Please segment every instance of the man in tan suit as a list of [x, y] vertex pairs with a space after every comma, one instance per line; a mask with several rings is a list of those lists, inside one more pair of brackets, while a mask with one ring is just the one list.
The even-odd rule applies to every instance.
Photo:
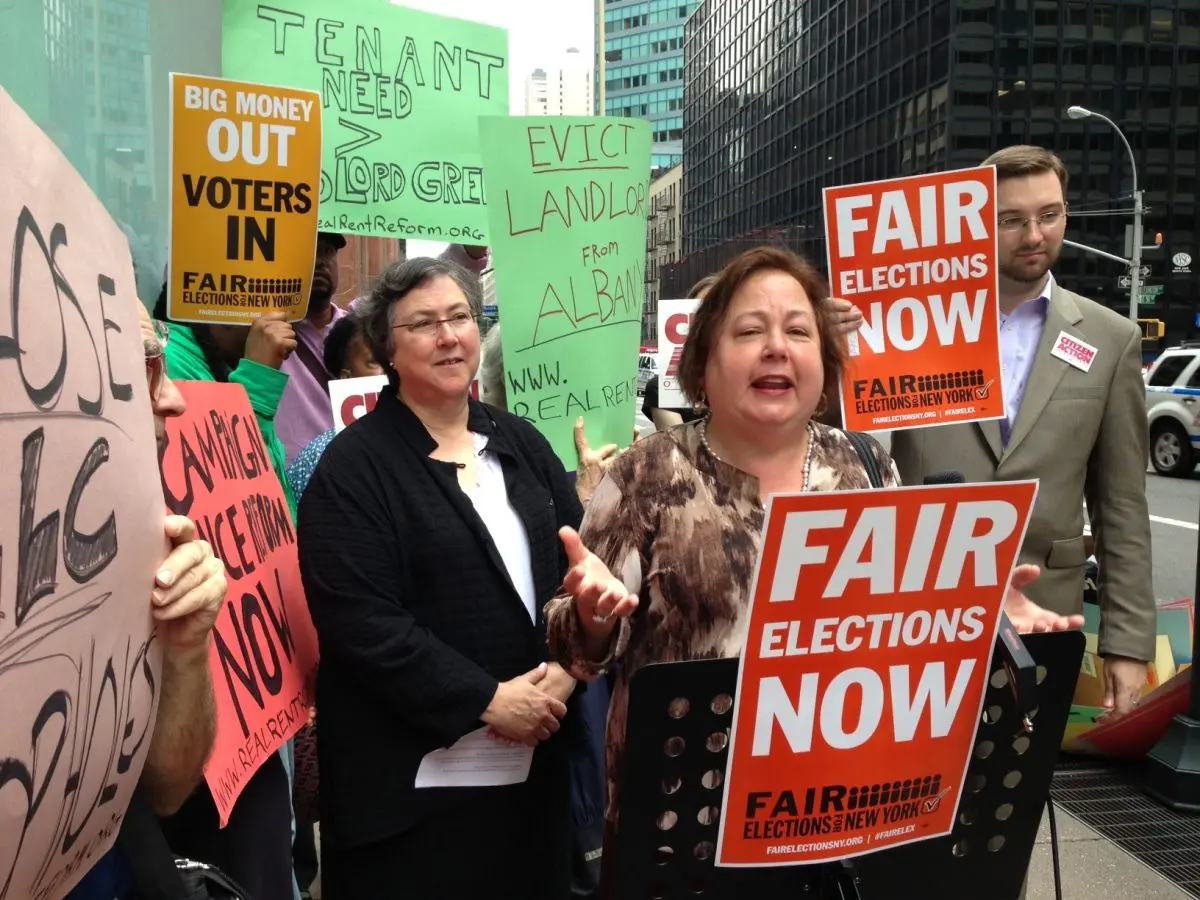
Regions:
[[1121, 714], [1135, 706], [1146, 681], [1146, 662], [1155, 656], [1156, 611], [1152, 585], [1151, 544], [1145, 482], [1148, 442], [1140, 331], [1133, 322], [1056, 284], [1050, 271], [1064, 243], [1068, 173], [1057, 156], [1039, 147], [1017, 146], [997, 152], [983, 164], [996, 166], [1002, 371], [1007, 410], [1006, 420], [897, 431], [892, 436], [892, 453], [905, 484], [918, 484], [930, 473], [960, 471], [968, 482], [1039, 479], [1039, 492], [1019, 561], [1041, 566], [1041, 577], [1025, 591], [1036, 603], [1064, 615], [1081, 611], [1087, 554], [1083, 535], [1083, 504], [1086, 500], [1099, 565], [1101, 618], [1098, 650], [1105, 659], [1106, 706]]

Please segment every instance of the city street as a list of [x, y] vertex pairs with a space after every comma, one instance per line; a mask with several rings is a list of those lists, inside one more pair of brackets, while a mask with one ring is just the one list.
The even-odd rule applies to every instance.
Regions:
[[1155, 592], [1158, 599], [1170, 599], [1193, 596], [1195, 591], [1197, 524], [1200, 513], [1200, 474], [1194, 474], [1188, 479], [1165, 478], [1151, 473], [1147, 475], [1147, 494], [1152, 530]]

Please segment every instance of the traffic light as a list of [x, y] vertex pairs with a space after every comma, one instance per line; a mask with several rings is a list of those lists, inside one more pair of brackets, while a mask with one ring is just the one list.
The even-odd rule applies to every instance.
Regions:
[[1143, 340], [1160, 340], [1163, 336], [1165, 332], [1165, 324], [1162, 320], [1152, 319], [1139, 319], [1138, 323], [1142, 330]]

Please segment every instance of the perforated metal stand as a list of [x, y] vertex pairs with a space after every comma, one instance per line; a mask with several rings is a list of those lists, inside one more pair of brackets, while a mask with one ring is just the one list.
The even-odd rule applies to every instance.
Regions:
[[1070, 710], [1085, 643], [1080, 632], [1025, 636], [1026, 646], [1038, 664], [1038, 693], [1033, 732], [1025, 731], [999, 654], [993, 657], [983, 715], [954, 832], [948, 836], [856, 858], [850, 864], [749, 869], [713, 866], [738, 660], [718, 660], [649, 666], [636, 673], [631, 683], [626, 752], [620, 784], [621, 809], [616, 846], [604, 856], [614, 897], [623, 900], [668, 900], [675, 898], [727, 900], [743, 897], [885, 900], [1014, 900], [1018, 897], [1034, 844]]

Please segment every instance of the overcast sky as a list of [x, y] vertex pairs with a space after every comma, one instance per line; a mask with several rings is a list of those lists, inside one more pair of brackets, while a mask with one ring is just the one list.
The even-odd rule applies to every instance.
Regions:
[[[510, 73], [510, 113], [519, 115], [524, 113], [524, 86], [527, 75], [537, 68], [554, 68], [560, 64], [568, 48], [575, 47], [590, 68], [594, 59], [594, 0], [403, 0], [399, 5], [454, 17], [481, 22], [507, 29], [509, 33]], [[408, 241], [409, 256], [435, 255], [445, 248], [445, 243]]]

